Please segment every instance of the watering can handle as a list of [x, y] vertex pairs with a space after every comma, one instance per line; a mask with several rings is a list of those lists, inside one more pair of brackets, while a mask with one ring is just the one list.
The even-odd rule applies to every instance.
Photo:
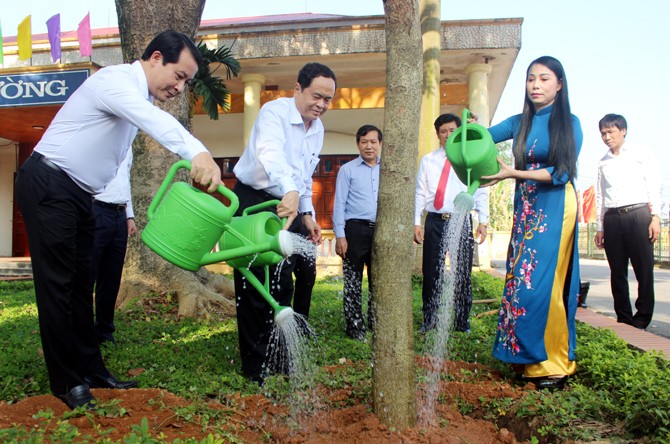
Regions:
[[[270, 200], [259, 204], [248, 207], [243, 210], [243, 216], [247, 216], [250, 213], [272, 206], [277, 206], [281, 201], [277, 199], [273, 199], [275, 200]], [[286, 224], [288, 218], [284, 217], [286, 218], [282, 218], [282, 224]]]
[[[461, 154], [464, 164], [468, 164], [466, 157], [467, 134], [467, 130], [468, 120], [471, 116], [470, 111], [464, 107], [462, 115], [461, 138]], [[470, 181], [470, 168], [466, 168], [468, 185], [469, 185]]]
[[[151, 220], [155, 212], [156, 208], [162, 199], [179, 169], [183, 168], [191, 170], [191, 163], [187, 160], [180, 160], [172, 165], [162, 183], [158, 189], [155, 196], [147, 210], [147, 218]], [[237, 211], [239, 204], [239, 200], [236, 194], [234, 193], [222, 184], [217, 187], [217, 192], [230, 200], [230, 207], [231, 214]]]

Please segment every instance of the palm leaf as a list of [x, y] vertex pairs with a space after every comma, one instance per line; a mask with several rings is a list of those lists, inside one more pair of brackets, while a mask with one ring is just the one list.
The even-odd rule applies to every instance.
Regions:
[[192, 118], [194, 112], [195, 106], [201, 97], [203, 100], [203, 108], [212, 120], [218, 120], [218, 108], [220, 107], [226, 111], [230, 110], [227, 100], [230, 93], [221, 77], [213, 75], [222, 67], [225, 69], [225, 79], [227, 80], [239, 74], [240, 68], [239, 61], [233, 57], [230, 48], [223, 46], [216, 49], [209, 49], [205, 43], [201, 41], [197, 46], [203, 58], [203, 63], [193, 80], [189, 92], [189, 114]]

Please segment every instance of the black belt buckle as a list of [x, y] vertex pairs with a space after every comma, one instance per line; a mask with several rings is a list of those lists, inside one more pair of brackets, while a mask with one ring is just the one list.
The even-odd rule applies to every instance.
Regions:
[[615, 212], [620, 215], [628, 214], [629, 213], [635, 210], [637, 210], [649, 205], [646, 203], [641, 203], [639, 204], [635, 204], [614, 208], [613, 208], [607, 211], [609, 212], [610, 211]]

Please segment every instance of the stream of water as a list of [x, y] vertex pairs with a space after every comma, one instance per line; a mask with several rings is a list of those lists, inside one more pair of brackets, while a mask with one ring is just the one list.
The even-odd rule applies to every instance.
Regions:
[[438, 283], [437, 291], [440, 296], [438, 307], [438, 321], [435, 329], [428, 332], [426, 336], [428, 359], [427, 373], [421, 383], [425, 385], [425, 389], [419, 400], [419, 420], [424, 424], [436, 424], [436, 405], [440, 391], [441, 376], [445, 369], [446, 362], [448, 358], [448, 342], [453, 328], [452, 324], [454, 292], [459, 280], [465, 278], [458, 275], [456, 265], [459, 261], [469, 259], [460, 257], [459, 242], [465, 228], [470, 226], [466, 222], [472, 202], [468, 200], [455, 199], [455, 211], [451, 216], [441, 242], [440, 254], [447, 259], [445, 266], [441, 273], [442, 277]]

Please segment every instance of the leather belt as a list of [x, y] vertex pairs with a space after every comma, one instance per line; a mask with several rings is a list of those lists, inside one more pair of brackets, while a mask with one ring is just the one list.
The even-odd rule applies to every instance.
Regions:
[[124, 211], [126, 210], [127, 204], [119, 204], [109, 203], [102, 201], [98, 200], [94, 200], [93, 203], [98, 206], [105, 208], [111, 209], [119, 212]]
[[359, 224], [366, 225], [371, 228], [375, 228], [376, 224], [376, 222], [366, 220], [358, 219], [348, 219], [350, 220], [346, 220], [345, 223], [355, 223]]
[[634, 204], [615, 208], [611, 208], [607, 209], [606, 214], [620, 214], [618, 215], [626, 214], [631, 212], [645, 207], [649, 207], [648, 203], [640, 203], [638, 204]]
[[452, 214], [450, 213], [440, 213], [428, 212], [427, 217], [439, 219], [444, 220], [448, 220], [451, 218]]
[[64, 172], [62, 169], [39, 152], [33, 151], [31, 155], [31, 157], [42, 163], [52, 169], [59, 172]]

